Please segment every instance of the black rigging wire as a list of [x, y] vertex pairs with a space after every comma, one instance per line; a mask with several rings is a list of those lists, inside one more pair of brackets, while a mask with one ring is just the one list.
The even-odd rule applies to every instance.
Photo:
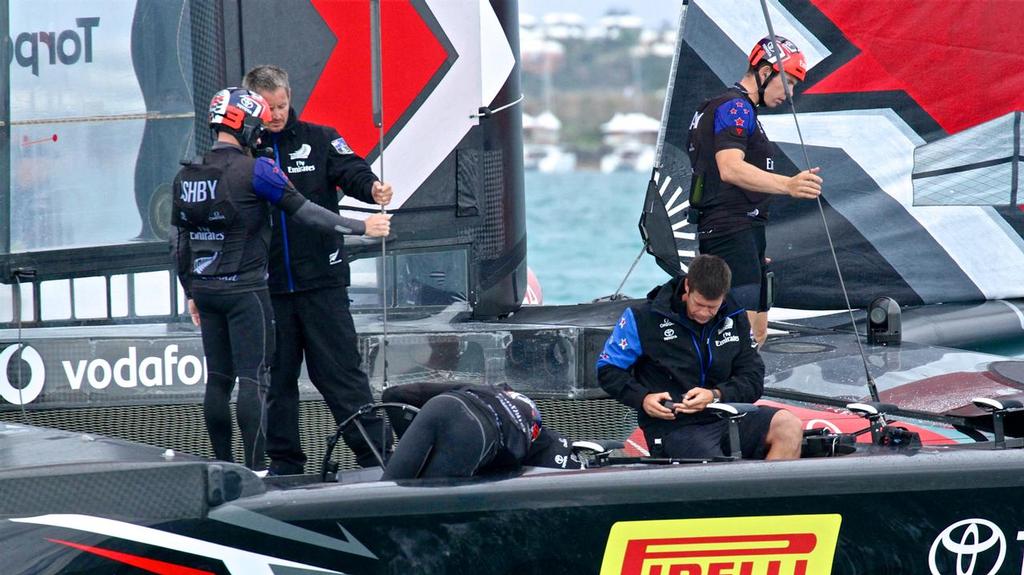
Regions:
[[23, 301], [21, 295], [21, 279], [22, 273], [16, 272], [12, 275], [15, 282], [13, 300], [15, 304], [13, 310], [16, 315], [17, 327], [17, 342], [16, 359], [13, 353], [11, 358], [17, 360], [17, 391], [22, 423], [26, 425], [30, 425], [23, 397], [23, 357], [25, 346], [23, 339], [23, 330], [22, 311]]
[[[385, 136], [383, 113], [383, 85], [381, 0], [370, 0], [371, 37], [371, 72], [372, 78], [373, 120], [378, 130], [380, 172], [379, 177], [381, 182], [385, 182], [384, 171], [384, 158]], [[381, 249], [381, 279], [382, 305], [382, 336], [383, 388], [388, 388], [388, 295], [389, 287], [387, 283], [387, 236], [382, 238]], [[387, 214], [386, 205], [380, 205], [380, 214]]]
[[[869, 393], [872, 400], [876, 402], [880, 400], [876, 384], [870, 372], [845, 283], [838, 260], [833, 240], [827, 222], [820, 195], [816, 200], [824, 227], [829, 248], [839, 280], [860, 356], [864, 369]], [[810, 169], [811, 165], [802, 133], [800, 127], [796, 108], [792, 92], [782, 60], [784, 56], [774, 31], [766, 0], [760, 1], [770, 40], [774, 46], [777, 55], [780, 78], [791, 110], [806, 168]]]

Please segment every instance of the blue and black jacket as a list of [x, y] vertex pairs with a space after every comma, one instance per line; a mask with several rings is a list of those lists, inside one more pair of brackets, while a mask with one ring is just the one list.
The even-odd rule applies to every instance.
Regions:
[[644, 413], [641, 402], [650, 393], [669, 392], [674, 402], [680, 402], [687, 391], [695, 387], [720, 390], [722, 401], [750, 403], [759, 399], [763, 391], [764, 365], [751, 334], [750, 324], [744, 309], [738, 306], [728, 294], [718, 313], [706, 324], [701, 325], [691, 320], [686, 314], [685, 304], [681, 301], [683, 279], [680, 277], [652, 290], [645, 302], [626, 309], [614, 329], [597, 361], [598, 381], [606, 393], [638, 411], [638, 422], [641, 427], [703, 423], [717, 419], [712, 413], [679, 414], [674, 422], [651, 418]]

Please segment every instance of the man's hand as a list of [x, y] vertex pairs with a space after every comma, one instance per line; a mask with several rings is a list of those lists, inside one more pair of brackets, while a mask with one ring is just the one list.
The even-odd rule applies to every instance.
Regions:
[[391, 214], [374, 214], [365, 219], [365, 230], [364, 235], [371, 237], [385, 237], [389, 235], [390, 231], [390, 224]]
[[689, 390], [685, 395], [681, 403], [676, 404], [676, 412], [687, 414], [697, 413], [705, 409], [707, 405], [713, 402], [715, 398], [714, 393], [709, 389], [697, 387]]
[[372, 197], [375, 202], [380, 205], [386, 205], [390, 203], [393, 193], [391, 184], [386, 182], [375, 181], [372, 186]]
[[187, 303], [188, 312], [191, 317], [193, 324], [198, 327], [200, 326], [200, 316], [199, 311], [193, 299], [189, 299]]
[[821, 193], [822, 178], [817, 175], [821, 167], [816, 167], [801, 172], [791, 177], [787, 180], [785, 185], [787, 194], [795, 198], [802, 199], [813, 199], [818, 197]]
[[659, 393], [652, 393], [645, 396], [642, 405], [644, 412], [648, 415], [655, 418], [667, 420], [673, 420], [675, 417], [673, 411], [663, 406], [661, 402], [665, 400], [671, 401], [671, 395], [667, 392], [661, 392]]

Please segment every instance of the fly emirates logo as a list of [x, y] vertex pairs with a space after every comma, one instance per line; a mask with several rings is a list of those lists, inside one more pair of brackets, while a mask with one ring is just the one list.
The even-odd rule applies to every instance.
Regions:
[[194, 355], [179, 355], [179, 347], [176, 343], [165, 346], [162, 354], [142, 357], [135, 346], [128, 347], [127, 355], [112, 362], [103, 358], [73, 361], [65, 360], [61, 362], [66, 376], [72, 390], [79, 391], [85, 385], [98, 390], [106, 389], [112, 384], [125, 388], [170, 386], [176, 381], [186, 385], [194, 385], [206, 380], [206, 366], [205, 359]]
[[830, 515], [802, 515], [618, 522], [611, 528], [600, 574], [647, 575], [811, 575], [830, 573], [842, 516]]

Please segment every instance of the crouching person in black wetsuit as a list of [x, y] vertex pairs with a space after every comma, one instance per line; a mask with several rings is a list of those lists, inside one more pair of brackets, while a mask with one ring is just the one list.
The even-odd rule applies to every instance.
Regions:
[[[673, 279], [652, 291], [645, 302], [626, 308], [597, 361], [598, 382], [607, 393], [638, 412], [638, 423], [653, 454], [662, 446], [659, 455], [675, 458], [704, 458], [720, 456], [728, 444], [727, 423], [704, 409], [708, 404], [718, 402], [751, 403], [759, 399], [763, 393], [765, 366], [755, 346], [748, 317], [728, 293], [731, 279], [729, 267], [720, 257], [701, 254], [691, 262], [688, 275]], [[743, 458], [790, 459], [799, 457], [802, 438], [801, 422], [796, 416], [785, 410], [762, 406], [757, 411], [746, 416], [738, 423]], [[672, 409], [662, 404], [666, 401], [672, 402]]]
[[409, 404], [422, 409], [407, 427], [400, 418], [392, 417], [392, 423], [400, 440], [385, 469], [383, 480], [394, 480], [420, 478], [469, 477], [483, 472], [517, 468], [522, 465], [564, 469], [582, 469], [581, 461], [572, 451], [569, 441], [557, 432], [542, 425], [540, 414], [534, 402], [522, 394], [489, 386], [422, 383], [390, 387], [383, 392], [383, 401]]
[[209, 154], [181, 168], [173, 184], [174, 196], [172, 244], [179, 278], [188, 299], [188, 309], [194, 323], [200, 326], [208, 373], [204, 402], [204, 417], [216, 458], [232, 462], [231, 438], [232, 432], [229, 403], [233, 388], [238, 381], [237, 419], [242, 435], [246, 467], [262, 470], [266, 430], [266, 398], [269, 385], [268, 372], [274, 353], [274, 319], [267, 286], [267, 254], [270, 237], [270, 205], [278, 207], [299, 224], [334, 233], [385, 236], [389, 233], [388, 215], [375, 215], [362, 222], [345, 218], [304, 199], [274, 163], [267, 158], [253, 159], [252, 152], [271, 113], [265, 100], [257, 94], [237, 87], [218, 91], [209, 107], [209, 123], [217, 138]]

